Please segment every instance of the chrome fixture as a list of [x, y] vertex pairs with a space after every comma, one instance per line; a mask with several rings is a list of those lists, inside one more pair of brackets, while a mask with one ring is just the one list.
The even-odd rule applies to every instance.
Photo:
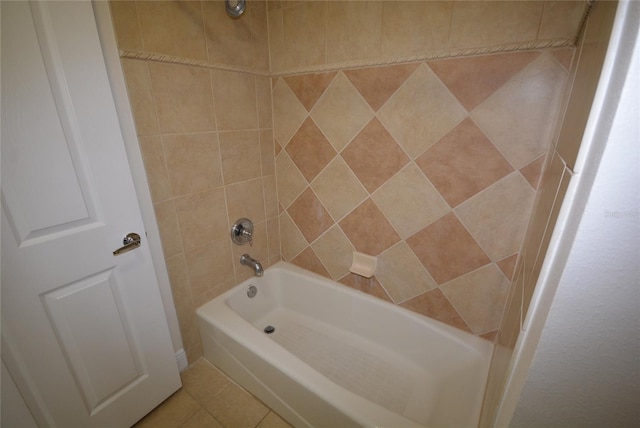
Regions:
[[231, 229], [231, 238], [234, 243], [241, 245], [248, 243], [252, 245], [253, 224], [250, 219], [244, 218], [239, 218], [234, 224]]
[[244, 13], [246, 5], [246, 0], [225, 0], [226, 11], [229, 16], [233, 18], [238, 18]]
[[137, 248], [141, 246], [141, 238], [139, 234], [133, 232], [126, 235], [123, 239], [123, 246], [113, 251], [113, 256], [117, 256]]
[[254, 271], [254, 275], [258, 277], [262, 277], [264, 273], [263, 267], [262, 267], [261, 263], [260, 263], [247, 254], [243, 254], [240, 259], [240, 263], [241, 265], [245, 265], [251, 267]]

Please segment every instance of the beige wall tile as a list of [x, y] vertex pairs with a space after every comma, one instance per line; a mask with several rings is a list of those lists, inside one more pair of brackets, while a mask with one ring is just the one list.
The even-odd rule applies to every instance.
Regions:
[[334, 219], [339, 220], [368, 197], [368, 193], [354, 174], [342, 158], [337, 155], [316, 178], [311, 184], [311, 186], [324, 206], [329, 212]]
[[274, 263], [271, 261], [280, 259], [280, 234], [279, 217], [274, 217], [267, 220], [267, 227], [268, 249], [269, 260]]
[[215, 1], [201, 1], [204, 17], [206, 40], [206, 44], [209, 62], [249, 67], [253, 67], [252, 20], [252, 16], [255, 12], [253, 4], [249, 4], [244, 14], [239, 19], [232, 19], [227, 15], [224, 3]]
[[[370, 120], [374, 115], [373, 111], [343, 73], [339, 73], [334, 79], [311, 111], [311, 116], [337, 151], [340, 152], [351, 140]], [[350, 114], [344, 114], [347, 110]]]
[[499, 328], [506, 298], [509, 288], [509, 282], [494, 264], [490, 264], [439, 287], [460, 314], [475, 335], [493, 331]]
[[373, 192], [409, 162], [409, 158], [377, 118], [373, 118], [340, 154], [356, 175], [363, 185], [369, 192]]
[[522, 42], [535, 39], [542, 13], [543, 1], [494, 1], [466, 2], [454, 2], [453, 16], [452, 16], [449, 46], [453, 48], [464, 48], [493, 46], [502, 44]]
[[273, 128], [271, 84], [270, 78], [266, 76], [255, 76], [256, 94], [257, 103], [258, 123], [260, 129], [271, 129]]
[[288, 208], [291, 203], [297, 198], [299, 194], [303, 192], [307, 185], [306, 181], [289, 156], [284, 150], [276, 157], [276, 174], [278, 190], [278, 196], [279, 202], [284, 208]]
[[211, 76], [216, 112], [216, 118], [218, 129], [223, 130], [257, 129], [258, 127], [255, 80], [252, 75], [243, 73], [218, 70], [211, 70]]
[[316, 73], [297, 75], [284, 76], [282, 79], [293, 92], [299, 101], [300, 101], [307, 111], [311, 111], [316, 103], [333, 80], [337, 74], [336, 70], [331, 72], [320, 73]]
[[290, 206], [287, 210], [291, 218], [296, 224], [309, 243], [311, 243], [334, 224], [334, 220], [318, 199], [310, 187], [307, 188]]
[[285, 56], [284, 33], [283, 10], [269, 7], [268, 16], [269, 46], [270, 70], [273, 73], [279, 72], [285, 69]]
[[203, 293], [197, 296], [193, 296], [193, 307], [195, 311], [201, 306], [207, 303], [211, 300], [219, 296], [234, 287], [236, 283], [235, 277], [234, 277], [221, 283], [214, 285]]
[[334, 225], [313, 243], [312, 247], [314, 251], [320, 259], [332, 279], [337, 280], [348, 273], [352, 262], [352, 254], [355, 249], [338, 225]]
[[174, 197], [211, 189], [222, 185], [222, 174], [220, 164], [220, 154], [216, 133], [207, 133], [203, 134], [180, 134], [166, 135], [162, 137], [168, 172]]
[[184, 248], [188, 251], [193, 248], [227, 235], [229, 226], [227, 219], [226, 207], [223, 188], [218, 188], [213, 190], [202, 192], [180, 197], [175, 199], [176, 210]]
[[518, 251], [523, 239], [535, 194], [533, 189], [518, 172], [513, 172], [478, 194], [456, 207], [454, 211], [458, 217], [491, 259], [495, 261], [508, 256]]
[[220, 151], [224, 181], [226, 185], [261, 177], [261, 154], [259, 136], [258, 131], [250, 130], [252, 131], [232, 131], [219, 133], [220, 145]]
[[201, 2], [181, 1], [136, 1], [141, 32], [145, 51], [203, 60], [207, 59]]
[[254, 69], [263, 72], [269, 72], [270, 68], [269, 61], [269, 45], [266, 0], [257, 0], [250, 3], [251, 11], [249, 17], [251, 21], [252, 49], [253, 55], [253, 63]]
[[230, 225], [234, 223], [237, 219], [245, 217], [250, 219], [255, 224], [266, 220], [265, 214], [264, 195], [263, 191], [262, 180], [259, 178], [252, 180], [246, 181], [226, 186], [225, 189]]
[[453, 8], [453, 2], [447, 1], [384, 1], [382, 13], [382, 32], [381, 57], [399, 57], [419, 54], [439, 50], [446, 48], [449, 36], [449, 30]]
[[288, 214], [285, 212], [280, 215], [279, 224], [280, 222], [280, 230], [281, 248], [282, 256], [285, 261], [290, 261], [303, 250], [308, 244], [304, 237]]
[[473, 119], [515, 168], [521, 168], [545, 153], [552, 136], [566, 79], [566, 71], [548, 53], [544, 53], [526, 67], [475, 109], [471, 112]]
[[330, 278], [330, 275], [320, 260], [311, 247], [307, 247], [307, 248], [290, 261], [291, 263], [304, 269], [322, 276], [326, 278]]
[[327, 63], [342, 62], [364, 58], [375, 58], [380, 56], [382, 6], [382, 2], [376, 1], [344, 2], [330, 1], [328, 5], [327, 30]]
[[405, 308], [423, 315], [437, 320], [467, 332], [471, 331], [465, 322], [456, 310], [447, 299], [445, 295], [438, 289], [433, 289], [409, 300], [400, 305]]
[[165, 201], [155, 203], [154, 208], [156, 219], [158, 226], [163, 249], [164, 257], [168, 258], [183, 252], [182, 242], [180, 233], [174, 201], [170, 199]]
[[260, 154], [262, 173], [263, 176], [275, 175], [275, 148], [274, 143], [273, 132], [270, 128], [265, 130], [260, 130], [259, 134], [260, 144]]
[[166, 266], [169, 277], [173, 299], [176, 306], [192, 305], [192, 299], [191, 292], [184, 254], [179, 254], [172, 257], [166, 258]]
[[154, 99], [161, 130], [164, 133], [177, 133], [215, 131], [213, 103], [210, 79], [208, 71], [201, 68], [172, 64], [148, 62]]
[[403, 239], [412, 235], [444, 215], [450, 211], [449, 205], [443, 199], [435, 188], [424, 176], [414, 163], [410, 163], [371, 195], [373, 199]]
[[291, 139], [285, 149], [291, 158], [308, 182], [312, 181], [337, 154], [333, 147], [311, 118], [308, 117]]
[[132, 1], [116, 1], [110, 0], [109, 4], [115, 32], [119, 49], [142, 50], [142, 40], [138, 21], [138, 17], [136, 9], [136, 2]]
[[378, 116], [382, 122], [399, 143], [412, 158], [416, 157], [429, 147], [465, 118], [466, 111], [430, 69], [423, 63], [407, 80], [379, 111]]
[[192, 296], [199, 296], [215, 287], [217, 285], [234, 278], [234, 271], [232, 261], [232, 252], [230, 239], [220, 239], [192, 249], [187, 250], [185, 257], [190, 283]]
[[287, 145], [294, 133], [307, 117], [307, 112], [296, 96], [283, 79], [278, 79], [273, 89], [273, 102], [274, 136], [283, 147]]
[[378, 280], [388, 292], [394, 302], [400, 303], [425, 292], [434, 289], [437, 285], [423, 265], [406, 243], [405, 241], [401, 241], [381, 254], [378, 259], [375, 275]]
[[147, 63], [140, 61], [123, 58], [121, 61], [123, 70], [126, 80], [128, 96], [134, 118], [136, 129], [138, 135], [150, 135], [159, 133], [159, 126], [154, 104]]
[[371, 199], [367, 199], [338, 223], [345, 234], [353, 244], [357, 251], [372, 256], [377, 256], [384, 251], [399, 241], [400, 237], [380, 210]]
[[275, 175], [265, 176], [262, 180], [264, 196], [265, 204], [265, 215], [267, 219], [275, 217], [278, 215], [278, 208], [277, 189]]
[[140, 146], [151, 195], [153, 201], [160, 201], [170, 198], [172, 194], [161, 138], [160, 136], [140, 136], [138, 139]]
[[312, 2], [301, 2], [300, 4], [283, 9], [284, 47], [285, 67], [293, 67], [323, 64], [326, 60], [326, 54], [325, 49], [327, 36], [326, 31], [327, 1], [314, 1]]
[[547, 0], [544, 4], [544, 8], [539, 30], [538, 35], [539, 39], [552, 39], [557, 38], [574, 39], [579, 29], [579, 25], [587, 4], [585, 0], [563, 1], [551, 1]]

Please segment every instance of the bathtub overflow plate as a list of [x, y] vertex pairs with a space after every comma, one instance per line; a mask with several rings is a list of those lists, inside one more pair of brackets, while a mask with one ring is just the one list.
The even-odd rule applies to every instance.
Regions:
[[251, 298], [255, 297], [257, 293], [257, 289], [255, 286], [251, 285], [248, 289], [247, 291], [247, 295], [250, 299]]
[[265, 333], [270, 334], [274, 332], [275, 331], [275, 327], [269, 325], [265, 327], [264, 330]]

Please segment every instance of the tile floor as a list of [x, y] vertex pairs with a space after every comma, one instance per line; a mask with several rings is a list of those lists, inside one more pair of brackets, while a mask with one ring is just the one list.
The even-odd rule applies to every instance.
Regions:
[[272, 411], [256, 398], [232, 381], [204, 358], [201, 358], [181, 374], [183, 387], [171, 396], [136, 424], [134, 428], [273, 428], [292, 428], [289, 424]]

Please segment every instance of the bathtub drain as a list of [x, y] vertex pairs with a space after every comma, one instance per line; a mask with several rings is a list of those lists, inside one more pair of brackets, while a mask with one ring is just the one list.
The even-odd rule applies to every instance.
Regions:
[[264, 330], [265, 333], [270, 334], [274, 332], [275, 331], [275, 327], [269, 325], [265, 327]]

